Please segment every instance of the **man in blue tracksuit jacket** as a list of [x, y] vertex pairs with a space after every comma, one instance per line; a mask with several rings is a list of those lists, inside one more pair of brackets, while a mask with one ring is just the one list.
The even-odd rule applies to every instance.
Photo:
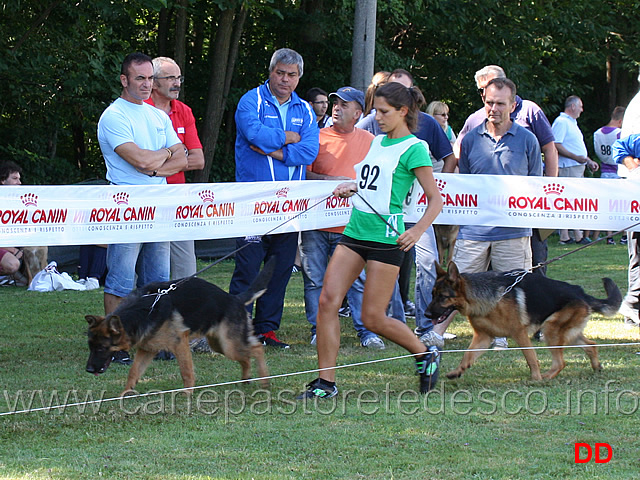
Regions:
[[[235, 148], [236, 182], [305, 180], [306, 167], [315, 160], [319, 148], [318, 137], [319, 133], [313, 109], [294, 92], [303, 71], [303, 59], [297, 52], [285, 48], [276, 51], [272, 57], [269, 68], [269, 79], [263, 84], [245, 94], [240, 100], [235, 115], [237, 134]], [[274, 332], [279, 328], [283, 310], [285, 293], [295, 260], [299, 233], [285, 233], [258, 237], [248, 237], [237, 240], [237, 247], [243, 249], [236, 253], [236, 265], [229, 289], [230, 293], [237, 294], [246, 290], [257, 275], [263, 263], [275, 256], [278, 260], [266, 293], [256, 301], [256, 309], [253, 322], [255, 331], [264, 345], [288, 348], [287, 344], [277, 339]]]

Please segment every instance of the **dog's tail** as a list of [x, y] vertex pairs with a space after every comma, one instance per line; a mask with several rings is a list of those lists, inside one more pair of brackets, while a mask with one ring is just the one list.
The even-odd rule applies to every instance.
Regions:
[[608, 317], [616, 315], [622, 302], [622, 295], [619, 289], [613, 280], [609, 278], [602, 278], [604, 288], [607, 294], [607, 299], [601, 299], [591, 298], [589, 301], [591, 308], [596, 312]]
[[250, 304], [265, 293], [275, 267], [276, 258], [272, 257], [265, 265], [254, 281], [246, 291], [237, 295], [237, 298], [246, 305]]

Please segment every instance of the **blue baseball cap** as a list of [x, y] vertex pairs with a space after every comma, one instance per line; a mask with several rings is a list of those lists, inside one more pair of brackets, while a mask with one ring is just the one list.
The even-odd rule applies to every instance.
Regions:
[[346, 86], [341, 88], [336, 92], [331, 93], [328, 97], [336, 96], [343, 100], [348, 102], [353, 101], [357, 102], [361, 107], [363, 111], [365, 107], [364, 94], [363, 92], [350, 86]]

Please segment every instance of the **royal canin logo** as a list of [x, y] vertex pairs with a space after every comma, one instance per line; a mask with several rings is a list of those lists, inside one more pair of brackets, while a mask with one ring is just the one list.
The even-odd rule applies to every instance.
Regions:
[[37, 207], [38, 201], [38, 196], [32, 193], [26, 193], [28, 194], [21, 195], [20, 198], [23, 204], [27, 207], [32, 206]]
[[10, 209], [4, 210], [0, 208], [0, 225], [35, 225], [62, 224], [66, 223], [67, 209], [53, 208], [55, 209], [48, 209], [38, 208], [38, 196], [33, 193], [27, 193], [19, 197], [25, 207], [36, 207], [36, 209], [31, 211], [27, 209], [22, 209], [16, 210]]
[[176, 208], [175, 215], [175, 220], [186, 220], [213, 219], [234, 217], [235, 213], [235, 202], [228, 202], [214, 203], [215, 196], [214, 192], [209, 189], [204, 189], [197, 194], [203, 203], [192, 205], [180, 205]]
[[202, 201], [206, 203], [213, 203], [215, 197], [214, 193], [210, 190], [207, 189], [202, 191], [198, 194]]
[[551, 183], [542, 187], [544, 195], [538, 196], [509, 196], [507, 205], [509, 209], [524, 210], [561, 211], [598, 212], [598, 198], [574, 198], [563, 196], [566, 187], [556, 183]]
[[553, 183], [542, 186], [545, 194], [546, 195], [561, 195], [563, 192], [565, 188], [564, 186], [559, 184]]
[[128, 205], [129, 201], [129, 194], [125, 192], [119, 192], [115, 194], [114, 193], [113, 198], [114, 202], [118, 205]]
[[[436, 185], [441, 194], [443, 201], [443, 207], [457, 207], [474, 208], [478, 207], [478, 195], [476, 194], [449, 192], [445, 191], [447, 186], [447, 181], [440, 179], [436, 179]], [[418, 199], [417, 204], [419, 206], [426, 206], [428, 203], [427, 198], [425, 193], [422, 193]]]
[[288, 195], [289, 191], [289, 187], [283, 187], [275, 192], [275, 196], [279, 198], [286, 198]]

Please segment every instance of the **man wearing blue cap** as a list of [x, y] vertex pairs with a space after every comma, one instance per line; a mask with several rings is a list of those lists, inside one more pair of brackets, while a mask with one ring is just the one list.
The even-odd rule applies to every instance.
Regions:
[[[333, 102], [332, 117], [333, 125], [319, 130], [319, 150], [317, 158], [307, 169], [307, 180], [351, 180], [356, 178], [354, 165], [362, 161], [368, 152], [373, 136], [370, 132], [354, 127], [364, 108], [364, 93], [348, 85], [329, 95]], [[315, 343], [316, 320], [319, 299], [329, 258], [332, 254], [342, 235], [343, 226], [319, 230], [302, 232], [300, 248], [304, 283], [305, 308], [308, 321], [311, 325], [311, 344]], [[363, 287], [362, 281], [358, 278], [347, 294], [354, 325], [363, 347], [382, 349], [386, 346], [381, 338], [363, 326], [361, 318], [361, 310]]]

